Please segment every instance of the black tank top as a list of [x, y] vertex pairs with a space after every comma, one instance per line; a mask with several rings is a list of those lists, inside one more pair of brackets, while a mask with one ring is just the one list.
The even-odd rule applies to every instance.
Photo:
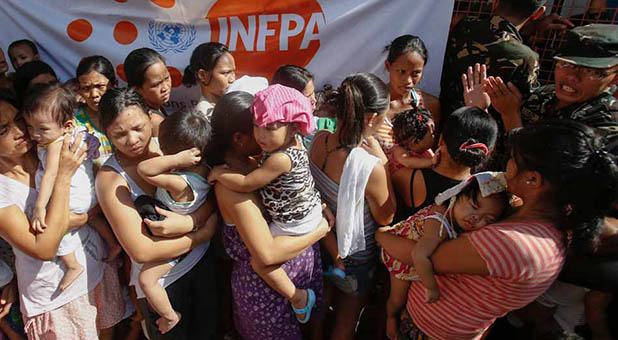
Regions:
[[[410, 196], [412, 204], [412, 207], [405, 206], [404, 210], [406, 215], [404, 219], [414, 214], [423, 208], [434, 203], [435, 197], [440, 193], [460, 183], [461, 181], [443, 176], [430, 169], [415, 169], [412, 174], [410, 181]], [[414, 178], [417, 171], [421, 171], [424, 179], [426, 191], [426, 198], [418, 207], [414, 207]]]

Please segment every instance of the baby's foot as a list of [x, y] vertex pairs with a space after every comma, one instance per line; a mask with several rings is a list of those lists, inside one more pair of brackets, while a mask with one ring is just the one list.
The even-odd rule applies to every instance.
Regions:
[[[307, 290], [300, 290], [299, 288], [297, 295], [290, 301], [293, 307], [299, 310], [304, 309], [306, 306], [308, 301], [308, 297]], [[302, 320], [305, 318], [305, 314], [300, 314], [296, 313], [296, 315], [297, 319]]]
[[425, 302], [428, 303], [432, 303], [438, 301], [440, 297], [440, 291], [437, 289], [430, 289], [426, 288], [425, 291], [426, 296], [425, 297]]
[[397, 336], [398, 332], [397, 318], [393, 317], [387, 317], [386, 324], [386, 334], [389, 340], [396, 340], [398, 335]]
[[156, 323], [161, 334], [164, 334], [171, 330], [171, 329], [177, 325], [181, 318], [181, 314], [177, 312], [175, 312], [166, 317], [160, 317], [156, 322]]
[[307, 289], [305, 290], [298, 290], [298, 294], [295, 294], [294, 299], [291, 301], [294, 312], [298, 321], [302, 324], [304, 324], [308, 322], [310, 318], [312, 309], [315, 305], [316, 299], [315, 294], [312, 289]]
[[108, 256], [105, 261], [109, 263], [114, 261], [121, 253], [122, 252], [122, 248], [118, 243], [114, 244], [116, 245], [108, 246]]
[[81, 265], [77, 264], [77, 266], [75, 267], [68, 268], [61, 281], [59, 287], [60, 290], [63, 291], [69, 287], [82, 273], [84, 269]]

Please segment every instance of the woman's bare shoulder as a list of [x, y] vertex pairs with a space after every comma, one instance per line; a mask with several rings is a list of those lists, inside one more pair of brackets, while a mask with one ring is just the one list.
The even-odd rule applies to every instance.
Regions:
[[128, 188], [128, 184], [126, 181], [118, 172], [111, 168], [104, 165], [98, 172], [95, 181], [97, 191], [114, 187], [123, 186]]

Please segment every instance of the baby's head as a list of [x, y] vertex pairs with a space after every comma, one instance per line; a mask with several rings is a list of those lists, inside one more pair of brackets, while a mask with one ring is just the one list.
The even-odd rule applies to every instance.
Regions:
[[75, 95], [69, 90], [58, 83], [50, 84], [38, 84], [32, 87], [27, 94], [23, 104], [23, 117], [25, 118], [30, 136], [37, 144], [44, 145], [52, 142], [61, 136], [71, 131], [74, 127], [73, 115], [75, 104]]
[[272, 152], [280, 149], [291, 143], [297, 133], [307, 136], [316, 128], [316, 123], [312, 114], [313, 110], [311, 100], [297, 90], [286, 86], [276, 84], [270, 86], [263, 90], [256, 93], [255, 97], [250, 109], [254, 118], [254, 134], [256, 141], [265, 152]]
[[424, 109], [410, 109], [398, 114], [393, 121], [393, 130], [395, 141], [402, 147], [409, 151], [420, 152], [425, 151], [433, 146], [435, 139], [435, 124], [429, 111]]
[[26, 63], [35, 60], [39, 60], [40, 58], [36, 45], [31, 40], [23, 39], [22, 40], [18, 40], [11, 43], [8, 48], [8, 52], [13, 68], [16, 70]]
[[159, 134], [158, 138], [161, 150], [166, 155], [172, 155], [184, 150], [193, 148], [197, 148], [203, 156], [205, 149], [211, 138], [212, 130], [210, 125], [205, 117], [200, 113], [194, 110], [181, 110], [175, 112], [164, 119], [161, 123], [159, 129]]
[[436, 203], [442, 204], [448, 200], [449, 204], [450, 215], [454, 224], [464, 230], [468, 231], [477, 229], [493, 223], [501, 219], [509, 211], [509, 195], [506, 191], [506, 181], [503, 173], [489, 172], [482, 172], [474, 175], [469, 179], [452, 188], [447, 190], [436, 197]]

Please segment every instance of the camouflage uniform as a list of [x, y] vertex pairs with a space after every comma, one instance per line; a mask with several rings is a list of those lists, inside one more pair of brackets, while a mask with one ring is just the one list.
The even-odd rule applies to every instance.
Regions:
[[570, 119], [598, 129], [607, 137], [608, 145], [608, 149], [618, 155], [618, 101], [613, 95], [616, 89], [614, 86], [597, 97], [582, 103], [577, 103], [569, 105], [560, 109], [556, 109], [555, 106], [558, 102], [553, 85], [547, 85], [540, 88], [527, 98], [523, 103], [521, 107], [521, 114], [522, 122], [524, 126], [540, 119]]
[[472, 66], [476, 63], [487, 65], [489, 76], [499, 76], [504, 80], [513, 82], [524, 94], [532, 92], [538, 85], [537, 79], [539, 70], [538, 54], [523, 44], [521, 36], [515, 26], [507, 20], [495, 15], [487, 19], [466, 18], [457, 24], [449, 36], [442, 73], [440, 100], [442, 111], [445, 118], [455, 110], [465, 105], [463, 98], [463, 89], [461, 79], [462, 74], [467, 72], [467, 66]]
[[[609, 88], [598, 96], [584, 102], [571, 104], [560, 109], [554, 108], [558, 102], [555, 92], [554, 85], [547, 85], [537, 90], [524, 101], [521, 107], [521, 118], [524, 125], [540, 119], [570, 119], [598, 129], [606, 136], [608, 149], [618, 155], [618, 101], [613, 95], [616, 90], [615, 86]], [[593, 24], [574, 28], [567, 33], [565, 42], [555, 54], [554, 59], [581, 67], [603, 70], [610, 69], [618, 65], [618, 26], [606, 24]]]

